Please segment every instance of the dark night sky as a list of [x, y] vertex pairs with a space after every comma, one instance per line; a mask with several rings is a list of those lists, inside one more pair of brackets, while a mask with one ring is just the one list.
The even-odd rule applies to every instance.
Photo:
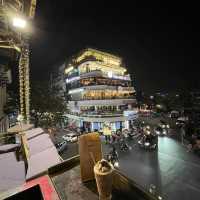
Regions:
[[197, 5], [184, 5], [183, 2], [177, 3], [166, 1], [162, 4], [155, 1], [130, 1], [132, 4], [127, 1], [101, 1], [49, 0], [40, 0], [38, 2], [35, 20], [34, 24], [35, 28], [32, 36], [31, 47], [32, 51], [31, 56], [31, 75], [33, 80], [40, 79], [48, 79], [48, 75], [52, 68], [60, 64], [69, 57], [85, 47], [89, 46], [112, 53], [119, 55], [123, 58], [129, 72], [135, 77], [134, 81], [137, 89], [149, 92], [167, 91], [172, 92], [199, 87], [198, 75], [199, 59], [199, 33], [198, 26], [199, 26]]

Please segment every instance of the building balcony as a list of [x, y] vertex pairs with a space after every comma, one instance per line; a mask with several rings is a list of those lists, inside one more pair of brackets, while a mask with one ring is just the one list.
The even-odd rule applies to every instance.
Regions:
[[[78, 101], [68, 101], [68, 103], [67, 105], [69, 110], [74, 111], [80, 113], [80, 112], [86, 110], [83, 108], [90, 107], [88, 108], [95, 107], [97, 108], [93, 109], [89, 109], [89, 112], [93, 111], [106, 112], [111, 112], [111, 110], [107, 109], [104, 108], [108, 107], [116, 107], [119, 109], [112, 110], [112, 112], [121, 111], [125, 110], [128, 106], [129, 105], [133, 105], [133, 108], [136, 103], [136, 100], [134, 99], [114, 99], [112, 100], [96, 100]], [[85, 111], [86, 113], [87, 111], [87, 110]]]
[[80, 78], [96, 77], [103, 77], [103, 72], [100, 70], [96, 70], [88, 72], [87, 72], [80, 75]]
[[111, 100], [124, 99], [135, 99], [135, 97], [133, 96], [125, 96], [121, 97], [117, 96], [109, 97], [110, 96], [106, 97], [86, 97], [80, 100], [80, 101], [93, 100], [110, 100], [113, 101]]
[[88, 111], [74, 112], [68, 111], [68, 114], [74, 115], [82, 117], [110, 117], [119, 116], [119, 117], [123, 115], [123, 110], [115, 111], [108, 111], [104, 110], [106, 111]]
[[92, 85], [94, 86], [79, 87], [81, 88], [72, 89], [68, 91], [68, 94], [71, 95], [72, 100], [94, 100], [108, 99], [123, 98], [132, 98], [132, 96], [134, 96], [135, 91], [134, 87], [123, 87], [119, 86], [101, 85]]
[[109, 75], [108, 73], [101, 70], [94, 70], [86, 72], [80, 74], [80, 71], [79, 73], [76, 69], [76, 71], [72, 73], [67, 76], [68, 79], [73, 79], [73, 78], [78, 76], [80, 78], [78, 79], [92, 78], [99, 77], [117, 80], [127, 81], [131, 81], [130, 76], [129, 74], [125, 75], [121, 76], [123, 75], [117, 75], [111, 74]]
[[118, 101], [123, 100], [134, 100], [134, 102], [136, 98], [134, 97], [136, 96], [121, 96], [123, 97], [116, 96], [111, 97], [107, 96], [109, 97], [90, 97], [78, 98], [80, 97], [76, 98], [67, 98], [69, 102], [70, 101], [80, 101], [86, 103], [86, 101], [88, 101], [92, 103], [92, 104], [98, 102], [98, 103], [101, 102], [115, 101], [120, 100]]
[[126, 117], [122, 115], [111, 115], [107, 116], [109, 115], [102, 116], [104, 115], [99, 116], [101, 115], [83, 115], [83, 116], [79, 114], [75, 113], [67, 113], [66, 116], [67, 117], [70, 119], [76, 120], [80, 120], [90, 122], [114, 122], [125, 121], [126, 119]]
[[101, 86], [111, 86], [115, 87], [115, 89], [119, 87], [122, 87], [130, 89], [130, 88], [134, 89], [133, 88], [129, 82], [125, 81], [117, 80], [118, 81], [111, 79], [106, 79], [98, 78], [100, 79], [99, 81], [97, 77], [97, 80], [91, 80], [91, 79], [94, 79], [94, 77], [92, 78], [91, 77], [90, 80], [78, 79], [76, 80], [72, 83], [67, 82], [71, 79], [68, 79], [66, 80], [68, 89], [74, 89], [82, 87], [93, 87], [98, 86], [96, 87]]

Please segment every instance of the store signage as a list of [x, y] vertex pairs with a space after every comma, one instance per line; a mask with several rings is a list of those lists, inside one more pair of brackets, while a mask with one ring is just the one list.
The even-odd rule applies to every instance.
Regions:
[[75, 76], [77, 77], [68, 78], [66, 79], [66, 83], [74, 82], [75, 81], [80, 80], [80, 76]]
[[138, 118], [138, 111], [132, 110], [126, 110], [128, 111], [124, 111], [123, 115], [128, 118], [126, 119], [128, 120], [133, 120], [137, 118]]

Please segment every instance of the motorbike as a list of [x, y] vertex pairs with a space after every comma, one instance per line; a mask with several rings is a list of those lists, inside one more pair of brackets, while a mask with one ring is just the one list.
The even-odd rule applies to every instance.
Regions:
[[133, 129], [127, 133], [127, 137], [132, 140], [138, 136], [138, 134], [136, 129]]
[[120, 145], [120, 150], [125, 152], [132, 149], [130, 148], [132, 147], [128, 147], [130, 146], [126, 143], [125, 139], [122, 138], [119, 143]]
[[114, 147], [113, 149], [107, 156], [107, 158], [108, 162], [109, 162], [116, 168], [120, 167], [119, 166], [119, 160], [117, 151], [116, 151]]
[[138, 142], [139, 146], [145, 149], [149, 149], [149, 150], [153, 149], [157, 149], [158, 145], [158, 142], [157, 135], [147, 135], [149, 136], [144, 135]]
[[159, 126], [155, 128], [155, 133], [160, 136], [166, 136], [168, 132], [168, 130]]

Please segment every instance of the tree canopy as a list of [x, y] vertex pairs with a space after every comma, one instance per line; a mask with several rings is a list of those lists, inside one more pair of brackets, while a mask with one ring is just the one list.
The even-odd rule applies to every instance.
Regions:
[[61, 98], [59, 94], [59, 93], [61, 89], [57, 87], [50, 87], [49, 83], [47, 82], [35, 82], [32, 84], [31, 99], [31, 104], [32, 116], [34, 116], [38, 121], [39, 125], [49, 126], [53, 126], [57, 124], [62, 117], [66, 109], [65, 101], [62, 96]]

